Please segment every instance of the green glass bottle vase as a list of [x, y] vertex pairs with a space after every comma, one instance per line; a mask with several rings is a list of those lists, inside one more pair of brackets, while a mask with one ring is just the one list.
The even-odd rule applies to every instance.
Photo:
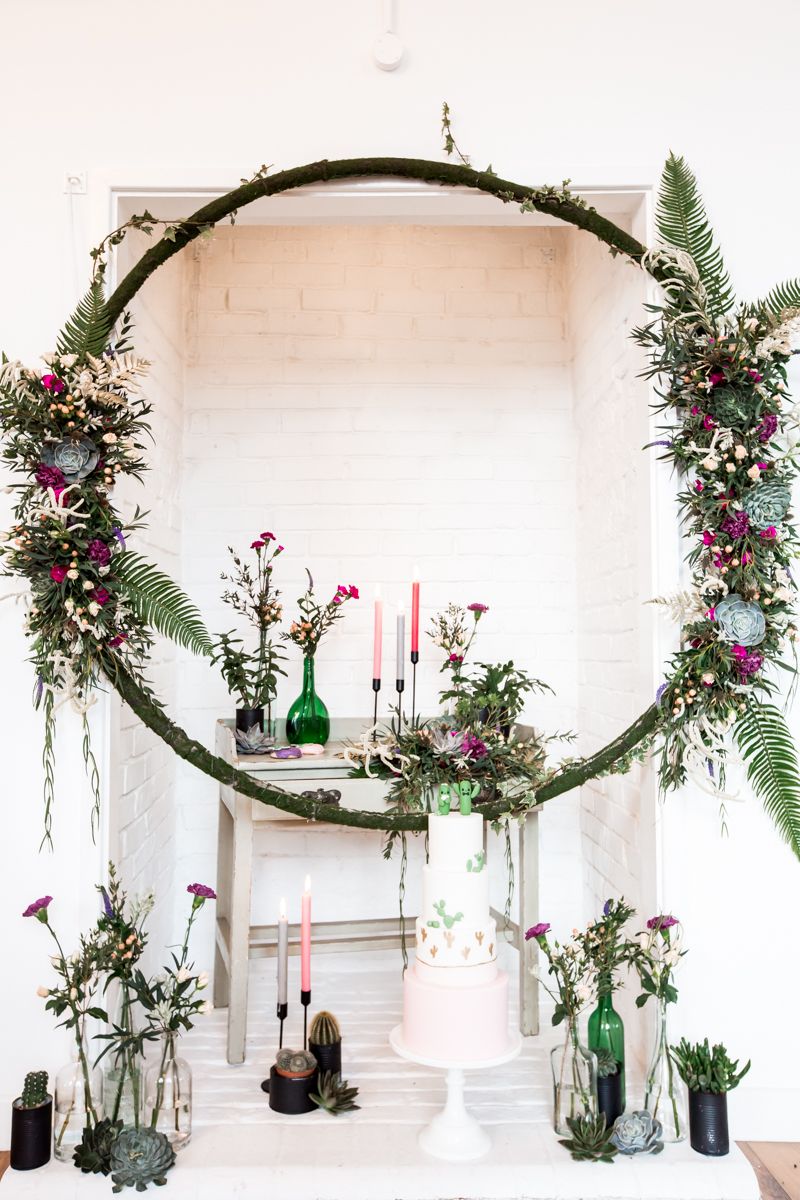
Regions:
[[609, 1129], [617, 1117], [624, 1112], [626, 1100], [625, 1083], [625, 1053], [624, 1030], [622, 1019], [613, 1007], [611, 992], [601, 992], [598, 997], [598, 1003], [588, 1020], [588, 1048], [595, 1053], [605, 1051], [613, 1056], [617, 1064], [617, 1073], [603, 1076], [601, 1069], [598, 1074], [598, 1107], [605, 1115]]
[[326, 744], [330, 733], [330, 720], [327, 708], [315, 691], [314, 657], [305, 657], [304, 662], [303, 687], [300, 696], [294, 701], [289, 710], [286, 721], [286, 730], [287, 740], [293, 744]]

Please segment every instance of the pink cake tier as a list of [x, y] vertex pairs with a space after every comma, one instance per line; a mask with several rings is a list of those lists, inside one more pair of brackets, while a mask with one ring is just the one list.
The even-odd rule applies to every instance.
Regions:
[[[466, 1064], [494, 1060], [507, 1052], [511, 1043], [508, 1027], [508, 978], [505, 972], [497, 971], [490, 980], [471, 986], [448, 986], [446, 982], [430, 979], [428, 970], [423, 977], [414, 964], [405, 972], [402, 1037], [405, 1048], [420, 1057]], [[492, 963], [484, 965], [494, 970]], [[449, 972], [440, 971], [442, 977]]]

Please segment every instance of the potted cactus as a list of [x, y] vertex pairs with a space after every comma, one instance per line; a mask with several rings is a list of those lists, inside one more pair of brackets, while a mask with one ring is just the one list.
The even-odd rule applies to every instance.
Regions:
[[27, 1073], [21, 1095], [13, 1101], [10, 1152], [10, 1166], [16, 1170], [32, 1170], [44, 1165], [50, 1160], [53, 1098], [47, 1091], [48, 1075], [45, 1071]]
[[319, 1064], [320, 1073], [329, 1072], [336, 1074], [341, 1074], [342, 1067], [341, 1056], [341, 1033], [339, 1025], [335, 1017], [327, 1011], [321, 1011], [315, 1015], [312, 1021], [309, 1034], [309, 1048]]
[[724, 1045], [716, 1044], [711, 1049], [707, 1038], [701, 1043], [690, 1044], [684, 1037], [678, 1045], [670, 1048], [672, 1059], [689, 1092], [689, 1108], [690, 1142], [693, 1149], [703, 1155], [722, 1156], [729, 1152], [729, 1140], [727, 1106], [727, 1093], [738, 1085], [750, 1068], [750, 1060], [740, 1071], [738, 1060], [731, 1061]]

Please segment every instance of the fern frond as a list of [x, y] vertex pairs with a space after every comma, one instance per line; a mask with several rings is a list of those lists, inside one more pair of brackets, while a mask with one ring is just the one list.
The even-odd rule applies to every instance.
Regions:
[[86, 294], [81, 300], [58, 337], [57, 348], [59, 354], [77, 354], [81, 360], [88, 354], [97, 357], [101, 356], [107, 345], [111, 327], [111, 320], [106, 303], [102, 283], [98, 281], [94, 281]]
[[785, 310], [800, 308], [800, 276], [785, 281], [773, 288], [765, 298], [757, 303], [756, 308], [764, 308], [777, 319]]
[[734, 737], [747, 769], [748, 780], [780, 834], [800, 859], [800, 771], [793, 741], [782, 713], [773, 704], [755, 703], [751, 701], [734, 728]]
[[733, 306], [735, 297], [720, 249], [715, 242], [695, 177], [683, 158], [670, 153], [663, 170], [657, 203], [656, 224], [661, 239], [672, 246], [685, 251], [692, 256], [707, 294], [712, 311], [717, 314], [725, 312]]
[[139, 555], [126, 551], [114, 560], [115, 571], [123, 586], [126, 599], [138, 619], [173, 641], [199, 655], [211, 656], [212, 650], [211, 638], [195, 605], [171, 578]]

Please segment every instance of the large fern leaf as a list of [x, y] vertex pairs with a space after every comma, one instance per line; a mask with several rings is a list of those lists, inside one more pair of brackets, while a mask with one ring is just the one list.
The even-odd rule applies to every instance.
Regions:
[[777, 317], [786, 309], [800, 308], [800, 278], [794, 278], [783, 282], [772, 289], [765, 299], [756, 306], [766, 308], [768, 312]]
[[195, 605], [171, 578], [139, 555], [131, 552], [125, 552], [115, 559], [115, 571], [123, 586], [125, 596], [132, 610], [141, 621], [178, 644], [199, 655], [210, 655], [212, 651], [211, 638]]
[[694, 261], [709, 298], [710, 307], [714, 313], [723, 313], [732, 307], [735, 297], [720, 249], [715, 243], [713, 231], [709, 223], [695, 177], [683, 158], [670, 153], [663, 170], [657, 203], [656, 224], [661, 239], [669, 244], [690, 254]]
[[98, 358], [107, 347], [111, 326], [111, 319], [106, 305], [102, 282], [95, 281], [81, 300], [58, 337], [57, 349], [60, 354], [76, 354], [82, 359], [88, 353]]
[[734, 736], [745, 763], [750, 783], [779, 832], [800, 859], [800, 771], [793, 741], [782, 713], [774, 705], [750, 702], [735, 726]]

